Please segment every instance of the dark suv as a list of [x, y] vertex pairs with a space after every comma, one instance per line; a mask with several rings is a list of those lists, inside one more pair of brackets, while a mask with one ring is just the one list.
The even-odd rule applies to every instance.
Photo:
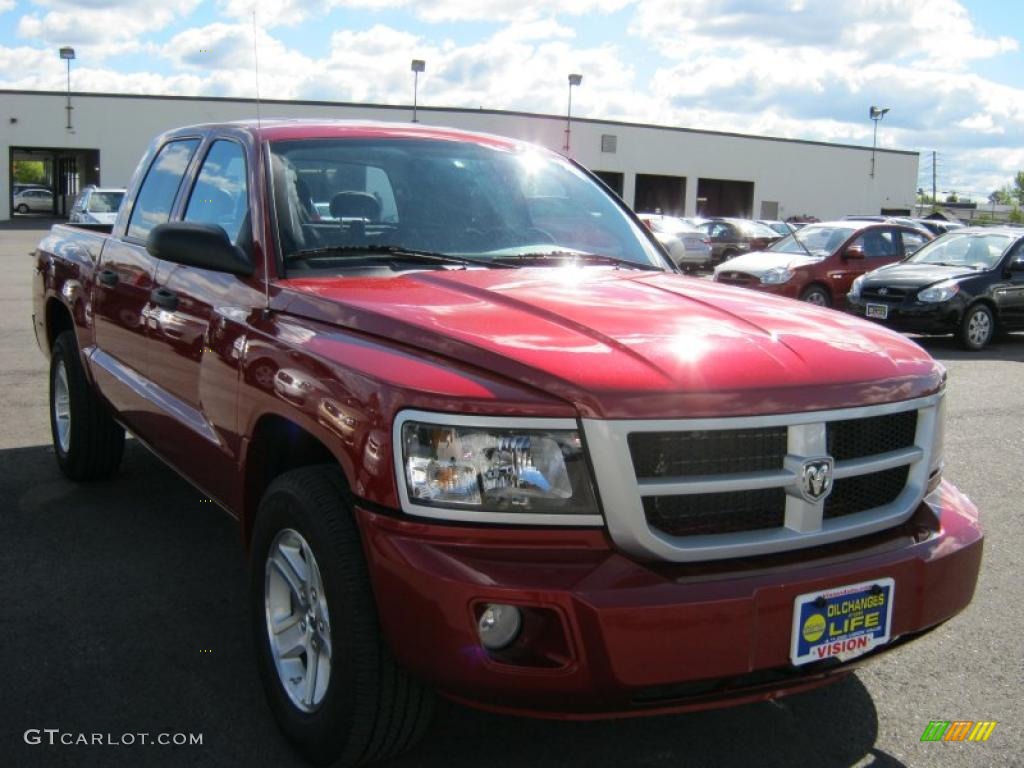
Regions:
[[709, 237], [712, 251], [712, 262], [717, 263], [741, 254], [765, 249], [783, 236], [771, 228], [756, 221], [733, 218], [716, 218], [708, 221], [702, 227]]

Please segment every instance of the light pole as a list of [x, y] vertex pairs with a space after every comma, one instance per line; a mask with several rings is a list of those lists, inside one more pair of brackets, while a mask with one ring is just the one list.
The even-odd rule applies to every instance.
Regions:
[[871, 106], [869, 110], [869, 116], [873, 123], [873, 139], [870, 176], [873, 178], [875, 177], [876, 151], [877, 139], [877, 131], [878, 123], [890, 109], [875, 106]]
[[582, 81], [582, 74], [569, 74], [568, 79], [569, 91], [568, 95], [567, 118], [565, 133], [565, 142], [564, 149], [567, 154], [570, 149], [571, 121], [571, 110], [572, 90], [573, 86], [579, 86]]
[[66, 46], [59, 49], [60, 58], [67, 62], [67, 101], [66, 105], [67, 119], [66, 130], [71, 131], [72, 127], [71, 115], [72, 113], [70, 83], [70, 68], [71, 62], [75, 57], [75, 50], [71, 47]]
[[411, 62], [411, 70], [414, 74], [414, 100], [413, 123], [418, 122], [417, 115], [418, 103], [418, 74], [425, 71], [425, 60], [413, 59]]

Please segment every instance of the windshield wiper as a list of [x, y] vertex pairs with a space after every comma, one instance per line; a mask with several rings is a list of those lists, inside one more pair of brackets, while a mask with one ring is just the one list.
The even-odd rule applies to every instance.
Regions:
[[405, 261], [413, 261], [440, 264], [454, 264], [464, 266], [482, 266], [492, 268], [508, 268], [512, 265], [498, 263], [492, 259], [477, 259], [429, 251], [405, 248], [400, 245], [363, 245], [331, 246], [300, 250], [288, 255], [286, 260], [308, 260], [322, 257], [345, 256], [355, 259], [363, 257], [376, 258], [393, 258]]
[[807, 255], [812, 258], [815, 258], [804, 242], [798, 237], [795, 229], [792, 229], [790, 235], [800, 246]]
[[612, 256], [572, 251], [540, 251], [536, 252], [497, 257], [497, 261], [506, 262], [542, 262], [550, 260], [562, 262], [569, 261], [583, 261], [593, 264], [600, 264], [633, 269], [652, 271], [668, 271], [654, 264], [637, 262]]

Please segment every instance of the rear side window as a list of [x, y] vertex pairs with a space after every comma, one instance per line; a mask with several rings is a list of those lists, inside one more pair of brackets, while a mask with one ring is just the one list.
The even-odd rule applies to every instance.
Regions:
[[168, 221], [175, 197], [189, 163], [199, 144], [197, 139], [170, 141], [159, 152], [150, 167], [137, 196], [127, 231], [127, 237], [145, 240], [156, 225]]
[[237, 245], [248, 211], [247, 178], [244, 152], [241, 146], [235, 142], [226, 140], [216, 140], [210, 148], [191, 194], [185, 214], [185, 221], [219, 225], [226, 231], [232, 243]]

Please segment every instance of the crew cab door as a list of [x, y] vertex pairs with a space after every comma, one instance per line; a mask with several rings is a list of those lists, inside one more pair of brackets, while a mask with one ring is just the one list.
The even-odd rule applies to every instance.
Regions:
[[158, 224], [168, 220], [186, 171], [199, 144], [199, 138], [168, 141], [155, 155], [139, 184], [125, 232], [115, 233], [106, 240], [99, 263], [96, 268], [92, 305], [96, 349], [90, 357], [90, 366], [99, 388], [130, 428], [146, 439], [152, 436], [152, 410], [149, 383], [149, 350], [147, 327], [152, 308], [151, 295], [153, 291], [157, 260], [146, 251], [145, 243], [150, 230]]
[[[194, 482], [220, 500], [231, 505], [240, 440], [235, 425], [238, 374], [244, 337], [239, 317], [261, 304], [262, 296], [254, 282], [229, 274], [160, 260], [157, 265], [154, 295], [160, 306], [154, 308], [150, 327], [152, 355], [149, 374], [160, 395], [159, 426], [153, 446], [170, 462], [186, 472]], [[233, 243], [251, 254], [252, 233], [246, 153], [240, 142], [219, 137], [207, 145], [192, 186], [183, 197], [181, 218], [185, 221], [221, 225]]]

